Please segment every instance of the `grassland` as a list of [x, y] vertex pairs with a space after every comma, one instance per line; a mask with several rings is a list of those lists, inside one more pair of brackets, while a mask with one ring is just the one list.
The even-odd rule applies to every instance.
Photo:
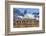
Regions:
[[31, 27], [38, 27], [39, 25], [39, 20], [31, 19], [32, 20], [28, 19], [26, 20], [15, 20], [13, 24], [14, 28], [20, 28]]

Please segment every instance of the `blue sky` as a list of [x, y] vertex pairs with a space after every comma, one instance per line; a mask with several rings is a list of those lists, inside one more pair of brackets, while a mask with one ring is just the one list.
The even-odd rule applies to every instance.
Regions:
[[14, 11], [18, 10], [21, 11], [17, 13], [24, 13], [25, 10], [27, 10], [27, 13], [39, 13], [39, 8], [13, 8]]

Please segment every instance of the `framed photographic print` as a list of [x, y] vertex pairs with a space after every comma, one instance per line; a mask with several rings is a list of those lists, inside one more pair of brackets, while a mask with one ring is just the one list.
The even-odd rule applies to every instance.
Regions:
[[30, 34], [43, 33], [45, 32], [45, 4], [43, 3], [36, 3], [32, 2], [34, 3], [30, 2], [23, 2], [13, 1], [10, 1], [6, 2], [6, 15], [5, 13], [6, 17], [6, 34], [16, 34], [14, 35], [19, 34]]

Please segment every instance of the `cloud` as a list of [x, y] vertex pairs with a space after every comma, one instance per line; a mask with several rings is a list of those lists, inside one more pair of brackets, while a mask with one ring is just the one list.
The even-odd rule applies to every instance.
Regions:
[[34, 15], [30, 14], [26, 14], [23, 16], [17, 16], [18, 18], [25, 19], [35, 19]]
[[35, 19], [34, 15], [30, 14], [25, 14], [24, 17], [30, 19]]

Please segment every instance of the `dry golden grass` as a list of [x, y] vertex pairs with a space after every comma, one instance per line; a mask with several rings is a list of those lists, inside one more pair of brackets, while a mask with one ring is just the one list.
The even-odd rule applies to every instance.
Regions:
[[14, 28], [20, 28], [31, 27], [38, 27], [39, 25], [39, 21], [34, 19], [30, 20], [29, 19], [27, 20], [18, 20], [14, 21], [14, 25], [13, 23]]

